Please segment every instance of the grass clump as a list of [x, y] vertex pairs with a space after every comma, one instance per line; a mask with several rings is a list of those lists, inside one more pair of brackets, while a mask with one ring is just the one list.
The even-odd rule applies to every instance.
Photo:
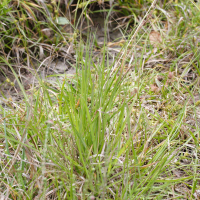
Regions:
[[[17, 80], [23, 93], [25, 101], [15, 102], [10, 99], [1, 105], [1, 115], [0, 134], [1, 146], [0, 151], [1, 155], [0, 170], [2, 197], [7, 197], [11, 199], [194, 199], [199, 197], [199, 84], [198, 33], [194, 27], [198, 28], [196, 17], [197, 9], [191, 1], [183, 2], [156, 4], [147, 2], [137, 1], [137, 5], [150, 6], [145, 16], [141, 14], [138, 26], [129, 31], [129, 34], [124, 35], [123, 47], [117, 49], [118, 53], [110, 63], [111, 51], [115, 50], [113, 42], [107, 44], [106, 37], [103, 45], [96, 46], [92, 34], [88, 34], [86, 40], [73, 38], [74, 62], [69, 62], [75, 69], [75, 74], [61, 74], [49, 75], [48, 79], [54, 77], [54, 81], [38, 79], [37, 87], [26, 91], [11, 63], [2, 53], [1, 61], [5, 66], [9, 66]], [[21, 12], [27, 17], [26, 9], [22, 5], [30, 3], [21, 1]], [[42, 43], [51, 45], [46, 37]], [[17, 22], [21, 30], [23, 26], [22, 22]], [[8, 16], [11, 10], [4, 10]], [[21, 40], [26, 45], [27, 38]], [[7, 31], [4, 38], [8, 37]], [[83, 1], [90, 5], [89, 1]], [[24, 25], [25, 31], [28, 27]], [[61, 36], [63, 32], [59, 29]], [[87, 12], [88, 7], [84, 7]], [[93, 59], [96, 54], [97, 59]], [[131, 1], [126, 3], [130, 5]]]

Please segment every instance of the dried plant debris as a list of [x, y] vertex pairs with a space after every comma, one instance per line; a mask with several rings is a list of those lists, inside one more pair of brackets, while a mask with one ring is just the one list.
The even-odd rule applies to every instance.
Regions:
[[162, 38], [160, 33], [156, 31], [151, 31], [149, 37], [149, 38], [151, 45], [155, 46], [153, 47], [158, 47], [162, 42]]

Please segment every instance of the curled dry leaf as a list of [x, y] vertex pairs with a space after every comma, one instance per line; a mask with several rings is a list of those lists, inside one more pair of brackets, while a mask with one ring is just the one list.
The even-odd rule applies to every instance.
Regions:
[[90, 198], [91, 200], [95, 200], [95, 196], [90, 196]]
[[158, 47], [160, 43], [161, 44], [162, 43], [162, 39], [160, 33], [156, 31], [151, 31], [150, 36], [149, 34], [149, 38], [151, 45], [155, 46], [153, 47]]
[[43, 48], [40, 44], [39, 46], [39, 58], [41, 61], [44, 57], [44, 55], [45, 57]]
[[174, 78], [173, 77], [173, 72], [169, 72], [168, 77], [170, 79]]
[[158, 93], [159, 92], [159, 88], [154, 84], [149, 87], [151, 87], [151, 91], [155, 93]]

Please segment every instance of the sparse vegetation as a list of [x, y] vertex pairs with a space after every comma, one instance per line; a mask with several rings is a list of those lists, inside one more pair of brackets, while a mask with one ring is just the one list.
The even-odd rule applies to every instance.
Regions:
[[[0, 6], [0, 67], [1, 71], [0, 78], [1, 82], [0, 113], [0, 198], [5, 199], [200, 199], [200, 169], [199, 165], [200, 149], [199, 145], [200, 105], [199, 31], [200, 3], [192, 0], [159, 1], [141, 0], [124, 1], [118, 0], [98, 1], [84, 0], [72, 1], [51, 1], [47, 2], [26, 0], [3, 0]], [[51, 63], [64, 62], [58, 67]], [[103, 26], [97, 17], [103, 18]]]

